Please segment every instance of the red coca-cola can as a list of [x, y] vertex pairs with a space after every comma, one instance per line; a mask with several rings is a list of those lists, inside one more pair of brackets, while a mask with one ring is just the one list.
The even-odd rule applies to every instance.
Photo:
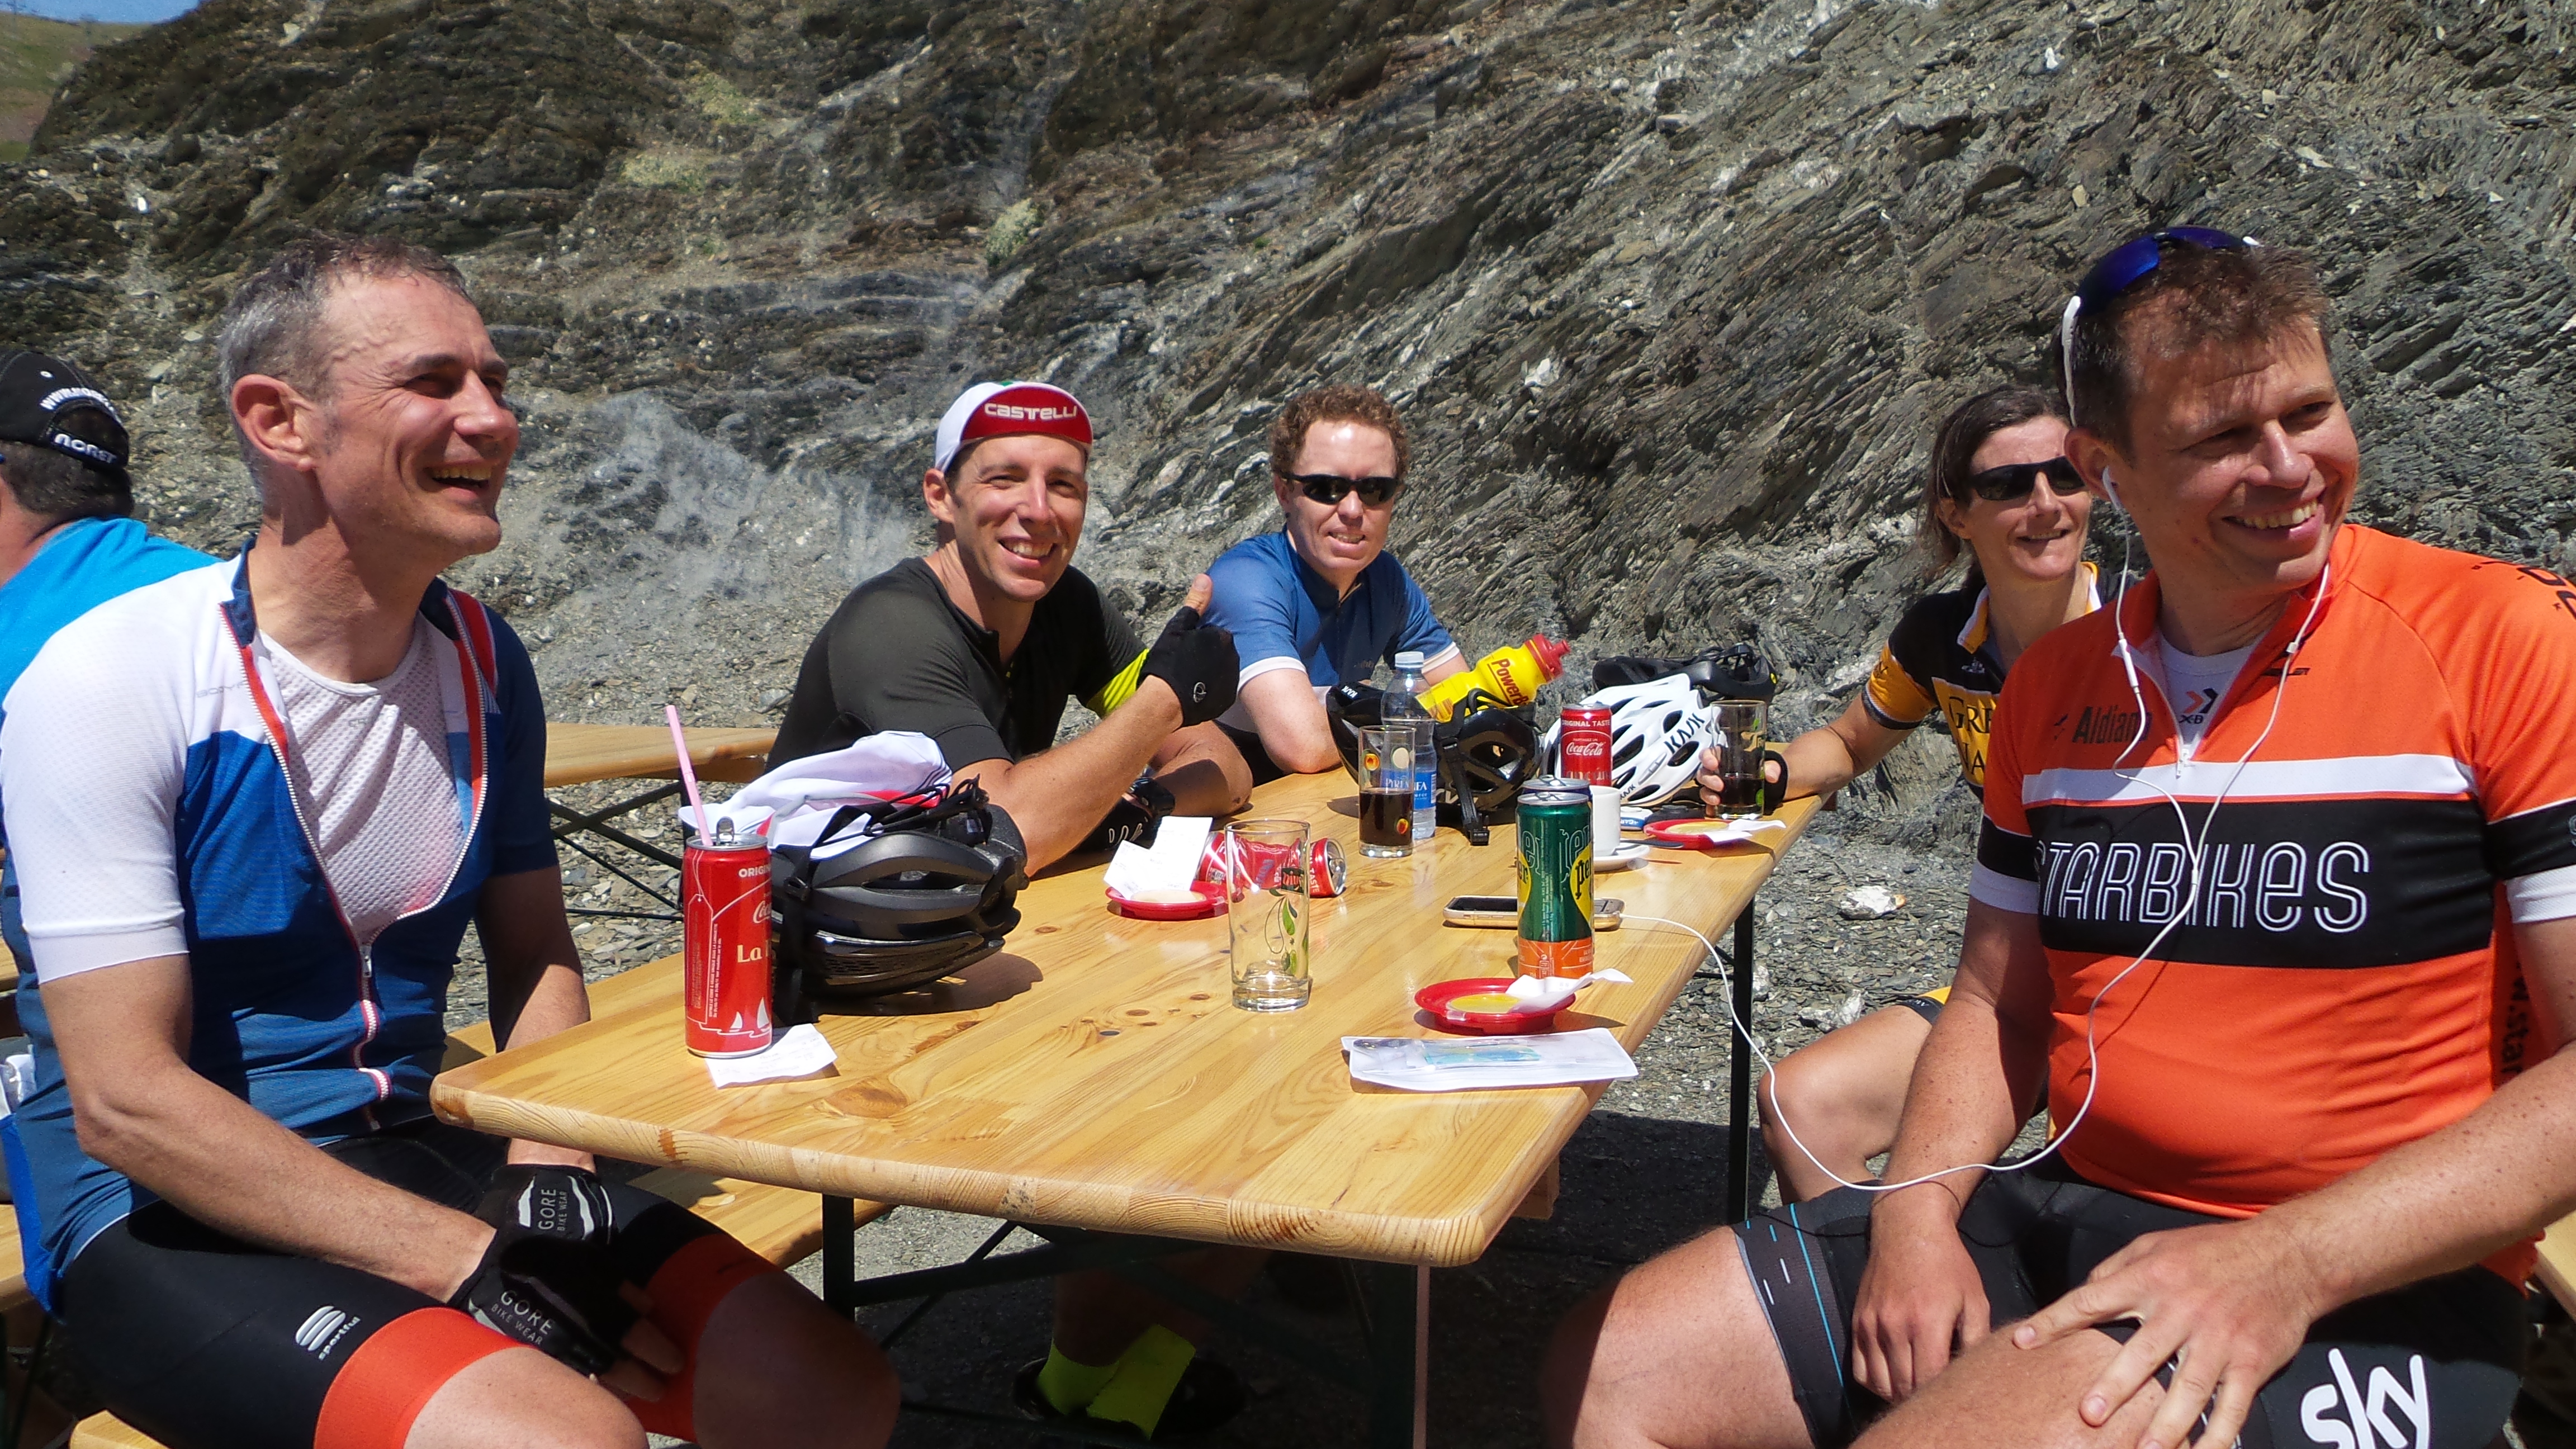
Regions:
[[772, 1043], [771, 994], [771, 928], [769, 850], [757, 835], [737, 844], [720, 833], [720, 844], [687, 843], [683, 863], [684, 987], [684, 1043], [691, 1052], [708, 1057], [744, 1056], [764, 1050]]
[[[1348, 875], [1347, 861], [1341, 847], [1332, 838], [1312, 841], [1310, 860], [1309, 895], [1319, 898], [1337, 896], [1343, 891]], [[1249, 878], [1259, 881], [1275, 874], [1275, 865], [1287, 858], [1284, 846], [1265, 846], [1256, 842], [1242, 846], [1249, 858]], [[1224, 838], [1221, 834], [1213, 835], [1203, 853], [1198, 880], [1222, 884], [1227, 878], [1222, 854]]]
[[1612, 785], [1613, 728], [1611, 708], [1594, 706], [1571, 706], [1561, 711], [1559, 739], [1561, 777], [1599, 785]]

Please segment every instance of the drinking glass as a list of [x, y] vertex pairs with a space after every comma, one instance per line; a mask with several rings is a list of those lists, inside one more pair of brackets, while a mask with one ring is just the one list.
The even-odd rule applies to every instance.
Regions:
[[1306, 1004], [1312, 989], [1309, 935], [1309, 827], [1304, 821], [1254, 818], [1225, 826], [1220, 843], [1227, 881], [1232, 1001], [1237, 1008], [1263, 1012], [1293, 1010]]
[[1763, 761], [1767, 747], [1767, 702], [1755, 700], [1721, 700], [1710, 709], [1711, 747], [1718, 755], [1721, 789], [1715, 798], [1706, 801], [1710, 818], [1750, 818], [1762, 815]]
[[1409, 725], [1361, 729], [1359, 759], [1361, 843], [1363, 855], [1376, 858], [1406, 858], [1415, 845], [1411, 838], [1414, 797], [1413, 732]]

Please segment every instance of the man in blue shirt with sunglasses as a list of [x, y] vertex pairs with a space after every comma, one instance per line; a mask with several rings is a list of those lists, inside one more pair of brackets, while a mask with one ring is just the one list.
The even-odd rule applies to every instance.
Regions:
[[1371, 389], [1332, 385], [1292, 397], [1273, 421], [1269, 439], [1274, 488], [1286, 518], [1284, 530], [1250, 539], [1225, 552], [1208, 570], [1215, 587], [1207, 621], [1233, 631], [1241, 663], [1237, 702], [1218, 722], [1252, 766], [1256, 783], [1289, 774], [1323, 772], [1340, 764], [1322, 701], [1323, 692], [1339, 683], [1366, 680], [1381, 659], [1391, 665], [1398, 651], [1421, 651], [1426, 684], [1440, 681], [1466, 667], [1460, 651], [1437, 620], [1424, 593], [1386, 548], [1387, 531], [1410, 457], [1406, 433], [1391, 403]]

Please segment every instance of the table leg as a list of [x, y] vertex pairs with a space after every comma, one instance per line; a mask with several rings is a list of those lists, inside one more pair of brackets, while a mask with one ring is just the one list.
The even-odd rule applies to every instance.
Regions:
[[[1753, 1051], [1741, 1034], [1732, 1044], [1730, 1074], [1730, 1129], [1725, 1221], [1738, 1223], [1749, 1216], [1751, 1192], [1752, 1076]], [[1734, 1016], [1744, 1034], [1752, 1032], [1753, 1002], [1755, 911], [1758, 895], [1736, 917], [1729, 986]]]
[[1358, 1265], [1364, 1292], [1370, 1375], [1369, 1449], [1422, 1449], [1427, 1439], [1427, 1384], [1429, 1373], [1429, 1271], [1427, 1267], [1371, 1263]]
[[823, 1249], [823, 1290], [826, 1304], [844, 1316], [854, 1316], [857, 1307], [855, 1238], [856, 1226], [854, 1200], [827, 1194], [822, 1197]]

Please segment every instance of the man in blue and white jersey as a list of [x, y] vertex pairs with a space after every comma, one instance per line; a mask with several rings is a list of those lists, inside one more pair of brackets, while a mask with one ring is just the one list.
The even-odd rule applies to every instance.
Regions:
[[[57, 629], [110, 598], [211, 561], [205, 555], [151, 535], [131, 514], [130, 438], [107, 395], [73, 362], [24, 350], [0, 350], [0, 698]], [[0, 839], [0, 933], [23, 976], [29, 974], [14, 871]]]
[[1255, 782], [1334, 769], [1340, 762], [1321, 699], [1334, 684], [1363, 681], [1400, 651], [1419, 650], [1425, 659], [1425, 683], [1436, 683], [1466, 667], [1459, 650], [1385, 542], [1409, 460], [1409, 444], [1399, 415], [1380, 393], [1361, 387], [1329, 386], [1294, 396], [1273, 420], [1269, 440], [1274, 489], [1286, 519], [1282, 531], [1252, 538], [1225, 552], [1208, 570], [1214, 586], [1207, 621], [1232, 631], [1241, 663], [1236, 704], [1217, 721], [1251, 765]]
[[484, 947], [497, 1040], [520, 1047], [582, 1022], [588, 1011], [545, 816], [543, 708], [528, 655], [508, 626], [437, 576], [500, 542], [497, 504], [520, 433], [503, 395], [508, 372], [454, 268], [434, 253], [387, 237], [298, 241], [241, 286], [217, 348], [227, 399], [262, 505], [261, 529], [243, 555], [128, 592], [59, 629], [0, 702], [0, 800], [18, 863], [36, 980], [20, 996], [36, 1059], [33, 1088], [1, 1126], [32, 1288], [59, 1320], [72, 1365], [120, 1417], [173, 1449], [275, 1444], [334, 1449], [431, 1449], [509, 1443], [642, 1449], [647, 1430], [710, 1444], [882, 1445], [896, 1409], [893, 1374], [856, 1329], [747, 1248], [669, 1202], [596, 1176], [588, 1155], [439, 1124], [428, 1108], [450, 976], [468, 923]]

